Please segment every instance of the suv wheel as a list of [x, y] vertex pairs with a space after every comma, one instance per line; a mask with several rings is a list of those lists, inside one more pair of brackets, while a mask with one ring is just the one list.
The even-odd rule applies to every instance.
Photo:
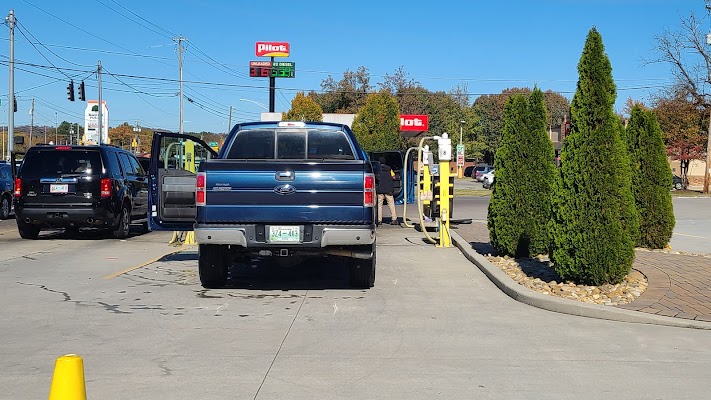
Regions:
[[350, 282], [353, 287], [362, 288], [369, 288], [374, 287], [376, 267], [376, 245], [374, 242], [371, 246], [373, 257], [370, 259], [350, 259]]
[[30, 239], [34, 240], [37, 239], [40, 231], [40, 227], [23, 223], [18, 223], [18, 230], [21, 238], [26, 239]]
[[128, 207], [124, 206], [121, 211], [121, 214], [119, 220], [118, 226], [112, 232], [113, 237], [117, 239], [124, 239], [129, 236], [130, 226], [130, 210]]
[[226, 246], [220, 245], [213, 245], [199, 244], [199, 277], [203, 287], [209, 289], [223, 287], [227, 281], [228, 272], [230, 261], [228, 250]]
[[682, 182], [677, 182], [674, 186], [676, 190], [681, 190], [683, 189], [683, 185]]
[[5, 196], [3, 196], [1, 200], [0, 207], [0, 220], [4, 220], [8, 218], [9, 217], [11, 205], [9, 197]]

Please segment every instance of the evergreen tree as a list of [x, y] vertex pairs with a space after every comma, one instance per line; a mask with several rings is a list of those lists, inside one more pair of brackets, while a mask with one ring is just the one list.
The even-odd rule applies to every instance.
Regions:
[[495, 156], [495, 184], [489, 206], [488, 223], [492, 245], [502, 253], [518, 257], [526, 257], [546, 252], [549, 245], [547, 223], [550, 217], [552, 182], [554, 170], [554, 150], [546, 130], [547, 119], [543, 93], [536, 87], [527, 101], [525, 95], [514, 95], [506, 103], [503, 114], [503, 138]]
[[370, 95], [365, 104], [358, 112], [352, 125], [352, 129], [358, 142], [364, 150], [368, 152], [375, 151], [399, 150], [403, 148], [403, 141], [400, 136], [399, 131], [400, 127], [399, 122], [399, 108], [395, 97], [390, 94], [386, 91], [382, 91]]
[[550, 224], [552, 241], [549, 254], [556, 270], [561, 277], [580, 283], [596, 285], [619, 282], [629, 273], [634, 257], [634, 246], [639, 230], [639, 220], [631, 190], [631, 171], [626, 146], [621, 137], [623, 128], [613, 109], [616, 93], [610, 61], [605, 53], [601, 35], [592, 27], [587, 37], [581, 58], [578, 65], [579, 77], [577, 87], [571, 106], [571, 133], [567, 136], [562, 148], [560, 176], [556, 181], [556, 191], [554, 195], [553, 216]]
[[670, 190], [673, 182], [671, 169], [668, 163], [660, 126], [654, 113], [649, 110], [643, 110], [640, 106], [636, 106], [632, 109], [628, 127], [626, 131], [626, 140], [632, 173], [632, 191], [640, 219], [640, 232], [636, 245], [653, 249], [664, 248], [670, 240], [675, 223]]

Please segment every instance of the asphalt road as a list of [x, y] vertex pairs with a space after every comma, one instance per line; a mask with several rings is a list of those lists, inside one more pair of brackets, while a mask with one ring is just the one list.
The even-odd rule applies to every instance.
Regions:
[[[192, 248], [141, 267], [145, 263], [175, 249], [166, 245], [170, 235], [156, 232], [124, 240], [98, 239], [91, 232], [70, 238], [61, 233], [50, 233], [35, 241], [22, 240], [0, 225], [0, 371], [0, 399], [34, 399], [47, 397], [55, 357], [74, 352], [84, 357], [88, 398], [119, 399], [233, 398], [242, 399], [430, 399], [434, 398], [531, 399], [607, 398], [656, 399], [706, 398], [711, 388], [711, 335], [706, 331], [603, 321], [553, 313], [523, 305], [504, 295], [454, 248], [440, 249], [424, 243], [421, 234], [411, 229], [386, 226], [378, 232], [378, 276], [373, 290], [348, 289], [346, 271], [337, 259], [322, 259], [291, 267], [268, 264], [235, 265], [231, 270], [230, 288], [206, 291], [198, 284], [196, 252]], [[472, 217], [485, 209], [484, 199], [460, 200], [463, 211], [470, 207]]]

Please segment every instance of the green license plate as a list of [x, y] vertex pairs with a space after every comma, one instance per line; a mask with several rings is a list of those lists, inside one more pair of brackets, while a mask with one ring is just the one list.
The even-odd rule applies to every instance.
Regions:
[[299, 226], [269, 226], [269, 242], [285, 242], [289, 243], [296, 242], [300, 242], [301, 238], [300, 232], [302, 228]]

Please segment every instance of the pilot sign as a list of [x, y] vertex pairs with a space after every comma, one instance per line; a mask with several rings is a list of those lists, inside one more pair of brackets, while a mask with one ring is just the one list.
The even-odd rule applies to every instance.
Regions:
[[249, 72], [249, 77], [256, 77], [269, 78], [273, 77], [278, 78], [295, 78], [295, 62], [282, 62], [260, 61], [250, 61]]

